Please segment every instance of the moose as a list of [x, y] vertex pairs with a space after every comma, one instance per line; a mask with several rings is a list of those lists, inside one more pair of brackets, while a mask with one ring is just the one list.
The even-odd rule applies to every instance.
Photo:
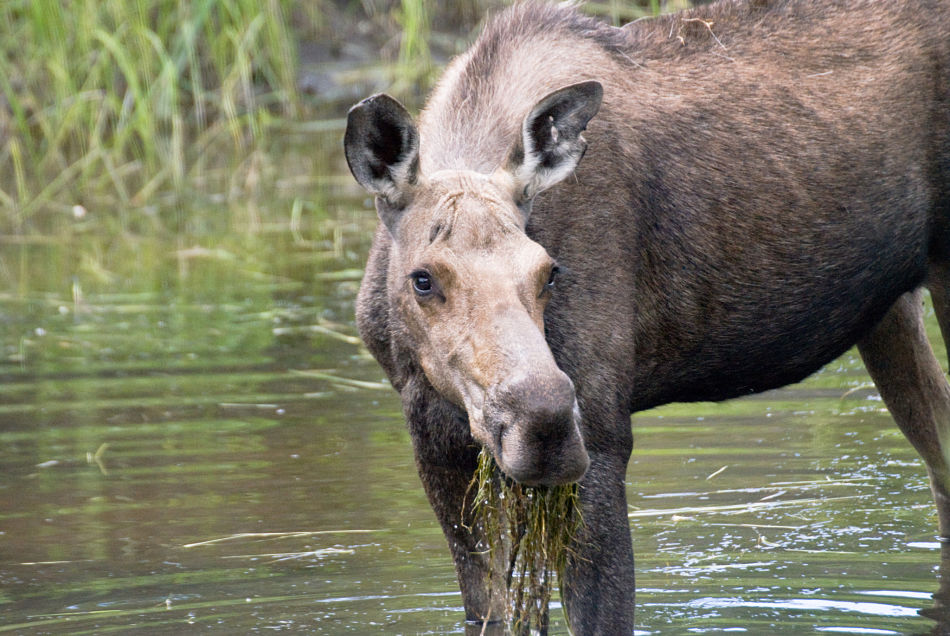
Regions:
[[360, 335], [401, 396], [419, 474], [454, 558], [467, 618], [480, 625], [504, 616], [502, 592], [463, 512], [477, 454], [485, 446], [508, 479], [536, 487], [578, 482], [584, 524], [569, 558], [561, 593], [574, 634], [631, 634], [636, 586], [624, 484], [632, 444], [631, 413], [674, 401], [724, 400], [800, 381], [856, 344], [870, 374], [899, 427], [927, 464], [942, 537], [950, 537], [950, 388], [925, 336], [921, 293], [928, 288], [944, 338], [950, 343], [950, 0], [723, 0], [688, 11], [613, 27], [570, 6], [527, 1], [507, 8], [491, 19], [470, 49], [451, 61], [417, 119], [385, 93], [366, 98], [349, 111], [343, 149], [353, 176], [375, 199], [379, 222], [356, 304]]

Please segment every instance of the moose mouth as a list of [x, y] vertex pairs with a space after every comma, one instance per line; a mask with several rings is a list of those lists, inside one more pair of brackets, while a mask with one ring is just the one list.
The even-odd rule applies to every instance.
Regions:
[[586, 472], [590, 461], [576, 422], [572, 422], [568, 428], [558, 427], [552, 430], [547, 427], [525, 431], [518, 430], [517, 425], [501, 430], [497, 437], [493, 454], [500, 469], [513, 480], [527, 486], [553, 486], [571, 483], [580, 480]]
[[590, 461], [580, 430], [581, 415], [570, 380], [563, 373], [553, 381], [544, 382], [534, 378], [529, 382], [506, 383], [498, 390], [493, 391], [486, 402], [482, 425], [471, 421], [473, 434], [478, 427], [489, 435], [476, 435], [491, 451], [498, 466], [506, 476], [526, 486], [553, 486], [575, 482], [581, 479], [587, 471]]

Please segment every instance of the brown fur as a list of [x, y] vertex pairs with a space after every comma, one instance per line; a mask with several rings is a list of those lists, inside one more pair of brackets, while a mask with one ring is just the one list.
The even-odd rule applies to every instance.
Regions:
[[[357, 305], [361, 334], [402, 395], [422, 480], [453, 551], [469, 619], [501, 616], [499, 590], [484, 587], [487, 565], [476, 538], [460, 530], [462, 502], [479, 440], [528, 479], [554, 484], [590, 465], [581, 481], [586, 532], [570, 565], [564, 595], [575, 634], [631, 633], [635, 582], [623, 484], [631, 443], [629, 413], [672, 401], [725, 399], [797, 382], [856, 343], [898, 424], [928, 463], [943, 535], [950, 533], [950, 391], [923, 335], [916, 289], [929, 286], [945, 337], [950, 334], [950, 4], [945, 0], [728, 1], [614, 29], [569, 8], [531, 2], [517, 5], [493, 19], [475, 45], [451, 64], [419, 117], [418, 132], [397, 105], [378, 99], [353, 109], [346, 154], [358, 179], [378, 194], [381, 219]], [[603, 86], [603, 102], [586, 129], [587, 154], [570, 176], [571, 161], [555, 165], [555, 178], [528, 170], [584, 152], [583, 123], [555, 119], [530, 119], [549, 102], [555, 114], [600, 103], [588, 79]], [[408, 281], [421, 264], [430, 264], [443, 302], [421, 301]], [[366, 123], [378, 112], [399, 144], [396, 151]], [[570, 150], [531, 163], [546, 138]], [[544, 286], [554, 260], [561, 270], [553, 294]], [[569, 84], [579, 86], [546, 103], [547, 95]]]

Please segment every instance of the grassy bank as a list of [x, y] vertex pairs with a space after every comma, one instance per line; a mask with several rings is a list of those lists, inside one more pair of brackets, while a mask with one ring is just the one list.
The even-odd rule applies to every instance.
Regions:
[[[503, 0], [457, 0], [447, 3], [417, 0], [323, 0], [305, 5], [287, 0], [73, 0], [10, 0], [0, 4], [0, 241], [11, 242], [56, 235], [73, 220], [94, 211], [106, 222], [96, 231], [122, 235], [160, 230], [176, 233], [201, 199], [242, 201], [259, 196], [269, 182], [299, 167], [282, 165], [272, 142], [274, 130], [309, 120], [316, 116], [298, 92], [298, 44], [325, 44], [328, 58], [345, 57], [355, 35], [367, 57], [382, 61], [386, 71], [375, 86], [409, 98], [423, 94], [446, 58], [464, 47], [486, 13], [508, 3]], [[685, 0], [624, 2], [589, 2], [584, 9], [618, 22], [680, 6]]]
[[82, 214], [86, 208], [125, 210], [145, 205], [161, 194], [182, 192], [208, 168], [209, 150], [245, 153], [254, 148], [274, 115], [294, 117], [299, 109], [295, 89], [295, 43], [287, 21], [288, 0], [209, 0], [191, 3], [174, 0], [100, 1], [27, 0], [3, 3], [0, 13], [0, 86], [4, 98], [0, 108], [0, 233], [5, 235], [42, 234], [56, 229], [49, 216], [60, 213]]

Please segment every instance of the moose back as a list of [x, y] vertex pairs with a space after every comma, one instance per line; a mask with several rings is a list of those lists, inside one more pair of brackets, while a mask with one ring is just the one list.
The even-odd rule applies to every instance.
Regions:
[[630, 413], [672, 401], [722, 400], [796, 382], [855, 345], [898, 425], [927, 463], [942, 536], [950, 533], [950, 389], [923, 332], [920, 293], [929, 287], [943, 335], [950, 337], [950, 1], [879, 2], [874, 0], [728, 0], [667, 17], [611, 27], [568, 6], [525, 2], [495, 15], [471, 49], [451, 63], [416, 121], [391, 96], [374, 95], [351, 109], [343, 145], [356, 180], [375, 196], [380, 221], [357, 302], [359, 332], [401, 395], [421, 478], [455, 560], [467, 618], [480, 623], [504, 617], [504, 581], [489, 578], [490, 562], [463, 511], [479, 448], [486, 446], [505, 475], [528, 486], [579, 482], [585, 524], [569, 560], [562, 593], [574, 633], [631, 634], [633, 627], [634, 569], [624, 484], [632, 441]]

